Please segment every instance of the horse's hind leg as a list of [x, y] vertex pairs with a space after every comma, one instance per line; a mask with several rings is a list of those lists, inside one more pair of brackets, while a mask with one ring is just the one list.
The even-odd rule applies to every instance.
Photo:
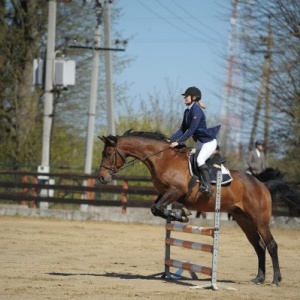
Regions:
[[272, 260], [273, 268], [273, 279], [272, 284], [278, 286], [281, 279], [281, 274], [279, 265], [278, 254], [278, 248], [277, 244], [272, 235], [268, 224], [259, 225], [257, 229], [253, 222], [242, 212], [239, 214], [234, 214], [235, 219], [238, 224], [246, 235], [249, 241], [253, 246], [256, 252], [258, 259], [258, 272], [256, 277], [251, 281], [256, 284], [260, 284], [264, 282], [265, 278], [265, 259], [266, 261], [265, 253], [267, 248]]
[[270, 229], [268, 225], [266, 225], [258, 229], [261, 236], [267, 248], [271, 258], [273, 267], [273, 279], [272, 284], [276, 286], [278, 286], [280, 281], [282, 280], [279, 263], [278, 254], [278, 246], [270, 231]]
[[266, 257], [265, 253], [266, 251], [265, 246], [260, 243], [260, 236], [258, 233], [256, 228], [250, 219], [246, 216], [244, 212], [240, 211], [236, 212], [233, 212], [232, 214], [234, 218], [247, 237], [249, 241], [252, 245], [254, 248], [258, 258], [258, 272], [256, 276], [252, 281], [252, 282], [256, 284], [260, 284], [264, 283], [265, 279], [265, 263]]

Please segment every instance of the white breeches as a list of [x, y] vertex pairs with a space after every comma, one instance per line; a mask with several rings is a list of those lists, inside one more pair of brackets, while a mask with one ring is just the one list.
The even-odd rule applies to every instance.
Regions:
[[211, 141], [203, 144], [199, 154], [197, 158], [197, 164], [199, 167], [205, 164], [206, 160], [212, 155], [215, 150], [217, 146], [217, 140], [215, 139]]

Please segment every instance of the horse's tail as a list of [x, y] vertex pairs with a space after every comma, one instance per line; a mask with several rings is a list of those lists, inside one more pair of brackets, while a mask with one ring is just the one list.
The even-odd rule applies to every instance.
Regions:
[[273, 204], [278, 204], [283, 202], [285, 204], [289, 207], [289, 210], [292, 216], [299, 216], [300, 212], [300, 192], [297, 191], [289, 187], [287, 184], [280, 180], [269, 180], [271, 181], [264, 182], [264, 183], [270, 192], [272, 199]]

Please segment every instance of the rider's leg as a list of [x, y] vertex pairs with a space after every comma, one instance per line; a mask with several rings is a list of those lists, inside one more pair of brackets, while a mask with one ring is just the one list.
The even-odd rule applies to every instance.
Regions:
[[200, 191], [201, 193], [205, 193], [209, 196], [213, 195], [212, 194], [212, 192], [210, 180], [209, 169], [207, 165], [205, 164], [204, 164], [198, 168], [202, 176], [203, 180], [203, 181], [200, 187]]
[[202, 184], [199, 191], [207, 193], [210, 196], [212, 192], [211, 188], [209, 172], [209, 169], [205, 162], [212, 155], [215, 150], [217, 146], [217, 141], [218, 140], [214, 139], [211, 141], [203, 144], [199, 154], [197, 158], [197, 164], [199, 168], [199, 171], [202, 176], [203, 180]]

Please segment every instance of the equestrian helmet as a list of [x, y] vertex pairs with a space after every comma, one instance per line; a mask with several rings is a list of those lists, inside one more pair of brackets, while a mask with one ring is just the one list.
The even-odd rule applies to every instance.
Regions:
[[197, 97], [197, 101], [199, 101], [200, 100], [202, 95], [201, 96], [201, 91], [197, 88], [194, 86], [192, 87], [187, 88], [185, 92], [181, 95], [184, 96], [188, 96], [188, 95]]
[[258, 140], [255, 142], [255, 146], [260, 145], [264, 146], [262, 145], [264, 145], [264, 141], [262, 140]]

